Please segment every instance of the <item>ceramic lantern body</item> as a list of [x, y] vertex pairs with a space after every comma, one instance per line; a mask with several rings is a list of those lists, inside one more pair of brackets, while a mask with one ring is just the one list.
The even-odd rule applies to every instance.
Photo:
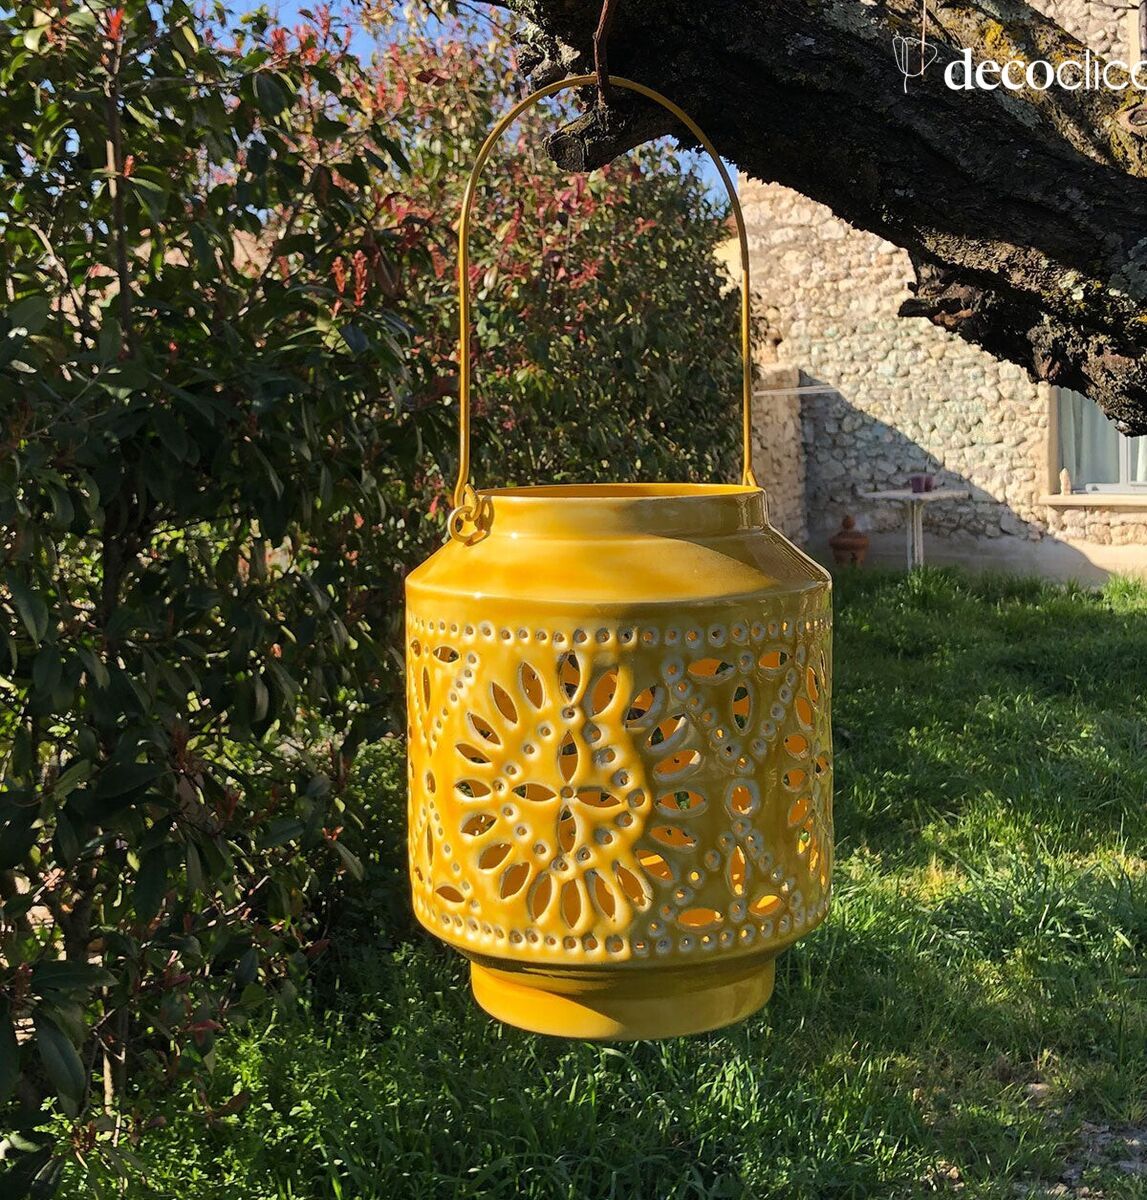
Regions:
[[830, 577], [768, 525], [764, 492], [752, 486], [619, 485], [485, 491], [486, 534], [475, 543], [449, 542], [409, 577], [407, 587], [411, 871], [415, 912], [424, 926], [471, 958], [475, 998], [494, 1016], [535, 1031], [593, 1038], [672, 1036], [722, 1026], [755, 1011], [771, 995], [775, 956], [824, 918], [832, 863]]
[[832, 863], [829, 575], [768, 526], [765, 496], [752, 474], [752, 367], [748, 244], [741, 208], [726, 169], [702, 130], [670, 100], [641, 84], [611, 76], [610, 83], [665, 106], [709, 153], [729, 195], [741, 252], [742, 485], [626, 484], [475, 491], [470, 482], [470, 273], [467, 239], [478, 174], [507, 126], [525, 109], [557, 91], [597, 82], [583, 75], [547, 85], [515, 105], [485, 138], [464, 195], [459, 231], [459, 470], [449, 528], [451, 541], [407, 578], [407, 680], [409, 723], [409, 850], [414, 909], [422, 924], [471, 959], [474, 995], [490, 1014], [533, 1031], [587, 1038], [666, 1037], [720, 1027], [756, 1011], [772, 993], [775, 956], [824, 918]]

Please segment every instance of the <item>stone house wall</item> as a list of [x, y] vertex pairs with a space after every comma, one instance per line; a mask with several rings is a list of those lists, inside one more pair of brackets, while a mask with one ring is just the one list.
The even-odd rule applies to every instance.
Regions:
[[[769, 490], [774, 521], [787, 535], [818, 549], [848, 512], [874, 534], [874, 544], [885, 532], [891, 545], [904, 520], [900, 506], [864, 500], [860, 493], [907, 486], [907, 475], [924, 470], [937, 475], [936, 485], [967, 490], [967, 500], [928, 505], [925, 517], [929, 543], [947, 541], [955, 557], [1036, 570], [1054, 548], [1058, 573], [1072, 573], [1074, 559], [1092, 563], [1104, 558], [1096, 546], [1129, 547], [1111, 569], [1147, 569], [1147, 504], [1053, 496], [1059, 489], [1054, 390], [922, 320], [896, 316], [913, 274], [906, 252], [837, 218], [828, 209], [787, 188], [741, 177], [740, 193], [748, 227], [758, 311], [766, 315], [770, 333], [762, 350], [755, 415], [756, 474]], [[1047, 12], [1098, 51], [1127, 57], [1135, 25], [1109, 8], [1065, 0], [1043, 4]]]

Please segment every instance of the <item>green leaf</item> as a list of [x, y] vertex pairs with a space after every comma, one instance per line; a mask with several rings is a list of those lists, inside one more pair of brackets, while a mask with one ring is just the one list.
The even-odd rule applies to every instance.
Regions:
[[101, 799], [108, 799], [120, 796], [143, 788], [165, 773], [166, 768], [160, 764], [142, 763], [123, 763], [110, 766], [100, 773], [96, 783], [95, 794]]
[[181, 461], [187, 458], [189, 444], [186, 433], [176, 418], [168, 411], [164, 409], [157, 409], [153, 415], [153, 419], [156, 431], [162, 444], [173, 457]]
[[30, 636], [37, 645], [46, 637], [49, 621], [49, 610], [44, 600], [33, 592], [15, 572], [9, 571], [6, 575], [6, 583], [14, 605]]
[[38, 962], [32, 970], [30, 985], [33, 992], [40, 995], [47, 991], [62, 991], [89, 990], [96, 987], [112, 986], [116, 978], [107, 970], [95, 964], [68, 960], [55, 960]]
[[111, 680], [106, 666], [94, 651], [85, 646], [81, 646], [76, 650], [79, 656], [93, 682], [100, 688], [106, 688]]
[[78, 1115], [86, 1088], [86, 1078], [84, 1068], [78, 1053], [70, 1040], [52, 1021], [37, 1012], [35, 1019], [37, 1048], [49, 1079], [59, 1094], [65, 1113], [71, 1116]]
[[335, 839], [332, 844], [340, 859], [350, 875], [357, 881], [361, 882], [364, 878], [365, 874], [361, 860], [339, 841]]
[[256, 841], [256, 848], [262, 850], [268, 849], [281, 845], [299, 838], [305, 832], [305, 824], [300, 820], [293, 817], [281, 817], [271, 821], [264, 832]]
[[30, 295], [22, 298], [13, 304], [7, 311], [8, 318], [14, 328], [22, 328], [28, 336], [35, 336], [43, 330], [47, 323], [50, 311], [50, 303], [47, 296], [39, 295]]
[[201, 856], [195, 842], [188, 841], [185, 848], [185, 860], [188, 885], [195, 892], [203, 892], [205, 888], [205, 880]]
[[7, 998], [0, 997], [0, 1106], [6, 1103], [17, 1083], [20, 1073], [20, 1057], [14, 1024], [11, 1017], [10, 1004]]
[[363, 331], [357, 325], [349, 324], [342, 327], [340, 331], [342, 338], [353, 353], [358, 354], [364, 353], [369, 349], [370, 343]]
[[136, 919], [145, 924], [149, 922], [158, 914], [167, 885], [167, 872], [166, 847], [159, 845], [145, 854], [140, 865], [133, 894]]
[[89, 759], [80, 759], [71, 763], [60, 775], [53, 788], [54, 795], [61, 798], [65, 797], [89, 779], [94, 766]]
[[275, 117], [290, 105], [293, 98], [292, 93], [279, 76], [266, 72], [258, 72], [255, 77], [254, 84], [256, 101], [262, 113], [268, 117]]

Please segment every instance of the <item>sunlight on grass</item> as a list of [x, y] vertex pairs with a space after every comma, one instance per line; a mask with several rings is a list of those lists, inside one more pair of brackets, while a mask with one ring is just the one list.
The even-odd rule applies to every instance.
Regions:
[[[537, 1037], [491, 1023], [468, 999], [465, 963], [414, 932], [403, 902], [400, 777], [393, 749], [376, 752], [359, 786], [380, 792], [379, 856], [337, 927], [328, 975], [306, 1009], [222, 1043], [210, 1097], [171, 1096], [165, 1128], [149, 1133], [139, 1148], [148, 1175], [128, 1195], [240, 1200], [260, 1198], [541, 1197], [735, 1197], [1042, 1196], [1062, 1178], [1113, 1200], [1142, 1195], [1142, 1179], [1119, 1167], [1120, 1131], [1147, 1123], [1147, 887], [1147, 733], [1142, 702], [1147, 673], [1147, 589], [1119, 580], [1102, 592], [929, 571], [910, 577], [861, 573], [841, 581], [837, 594], [837, 863], [835, 908], [827, 924], [780, 959], [775, 998], [760, 1016], [727, 1032], [664, 1043], [597, 1047]], [[231, 1115], [207, 1117], [241, 1091], [250, 1099]], [[1109, 1145], [1080, 1133], [1098, 1126], [1116, 1131]]]

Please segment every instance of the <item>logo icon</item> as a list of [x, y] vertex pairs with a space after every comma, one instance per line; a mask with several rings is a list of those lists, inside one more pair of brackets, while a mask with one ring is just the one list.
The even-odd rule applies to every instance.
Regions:
[[904, 93], [908, 91], [908, 80], [912, 78], [921, 78], [929, 65], [936, 60], [939, 52], [938, 47], [926, 40], [928, 16], [927, 7], [927, 0], [921, 0], [921, 19], [919, 37], [911, 36], [895, 35], [892, 40], [895, 61], [904, 78]]
[[937, 58], [939, 51], [937, 46], [929, 42], [923, 37], [907, 38], [901, 35], [895, 35], [892, 40], [895, 61], [904, 78], [904, 92], [907, 93], [909, 79], [922, 77], [925, 71]]

